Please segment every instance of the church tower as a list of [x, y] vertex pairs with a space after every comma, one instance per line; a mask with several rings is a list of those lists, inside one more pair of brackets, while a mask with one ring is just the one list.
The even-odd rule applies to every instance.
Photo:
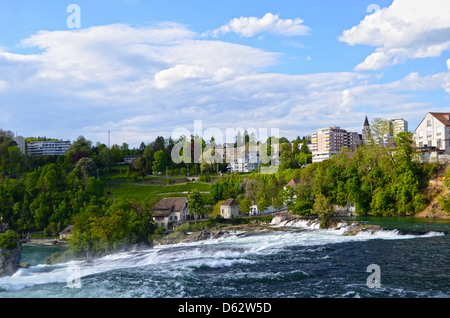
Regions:
[[367, 143], [370, 138], [370, 125], [367, 117], [366, 115], [362, 132], [362, 138], [363, 144], [367, 144]]

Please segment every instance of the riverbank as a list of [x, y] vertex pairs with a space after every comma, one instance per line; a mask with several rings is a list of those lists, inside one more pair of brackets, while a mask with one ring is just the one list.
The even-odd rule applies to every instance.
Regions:
[[61, 246], [66, 246], [68, 245], [68, 241], [66, 240], [61, 240], [56, 238], [53, 238], [49, 239], [31, 239], [21, 243], [24, 245], [49, 245], [56, 246], [54, 245]]

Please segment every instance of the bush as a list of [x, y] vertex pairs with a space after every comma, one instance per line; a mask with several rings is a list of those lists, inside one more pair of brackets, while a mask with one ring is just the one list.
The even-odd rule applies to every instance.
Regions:
[[0, 234], [0, 248], [2, 248], [6, 249], [10, 251], [15, 249], [17, 247], [17, 243], [18, 237], [16, 233], [14, 231], [8, 230], [6, 233]]
[[441, 195], [438, 197], [438, 201], [440, 206], [442, 210], [448, 213], [450, 213], [450, 200], [446, 199], [443, 195]]

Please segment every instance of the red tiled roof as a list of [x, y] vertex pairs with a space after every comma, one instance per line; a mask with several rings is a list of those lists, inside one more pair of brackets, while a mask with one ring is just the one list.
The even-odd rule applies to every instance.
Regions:
[[432, 115], [446, 126], [450, 126], [450, 113], [438, 113], [430, 112], [431, 116]]
[[288, 186], [295, 187], [300, 181], [300, 179], [293, 179], [286, 185]]

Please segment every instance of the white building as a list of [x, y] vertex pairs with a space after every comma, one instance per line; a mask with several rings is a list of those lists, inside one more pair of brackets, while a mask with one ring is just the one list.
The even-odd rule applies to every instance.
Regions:
[[56, 155], [63, 155], [70, 146], [72, 142], [68, 141], [58, 141], [48, 140], [46, 141], [37, 141], [31, 142], [27, 144], [27, 153], [31, 156], [35, 156]]
[[418, 152], [420, 152], [422, 157], [422, 161], [427, 161], [433, 158], [439, 158], [447, 160], [450, 158], [450, 113], [440, 113], [430, 112], [423, 119], [414, 132], [413, 136]]
[[242, 216], [242, 214], [239, 208], [239, 204], [236, 200], [232, 199], [228, 199], [221, 205], [220, 206], [220, 214], [223, 218], [228, 219], [229, 219]]
[[133, 163], [133, 162], [136, 158], [136, 156], [132, 155], [125, 155], [124, 158], [124, 162], [125, 164], [129, 164]]
[[396, 137], [397, 137], [399, 133], [408, 131], [408, 122], [402, 118], [398, 118], [396, 119], [391, 119], [386, 121], [387, 128], [387, 132], [386, 134], [382, 136], [382, 145], [386, 145], [390, 142], [394, 141]]
[[408, 131], [408, 122], [402, 118], [396, 118], [398, 119], [393, 119], [389, 120], [390, 127], [389, 125], [390, 132], [393, 138], [396, 138], [399, 133]]
[[228, 164], [228, 169], [232, 172], [250, 172], [258, 169], [261, 163], [259, 152], [257, 146], [251, 146], [247, 151], [245, 145], [240, 147], [226, 147], [226, 159]]
[[25, 153], [25, 141], [24, 137], [20, 136], [16, 136], [14, 139], [15, 142], [17, 143], [18, 147], [20, 150], [23, 156]]

